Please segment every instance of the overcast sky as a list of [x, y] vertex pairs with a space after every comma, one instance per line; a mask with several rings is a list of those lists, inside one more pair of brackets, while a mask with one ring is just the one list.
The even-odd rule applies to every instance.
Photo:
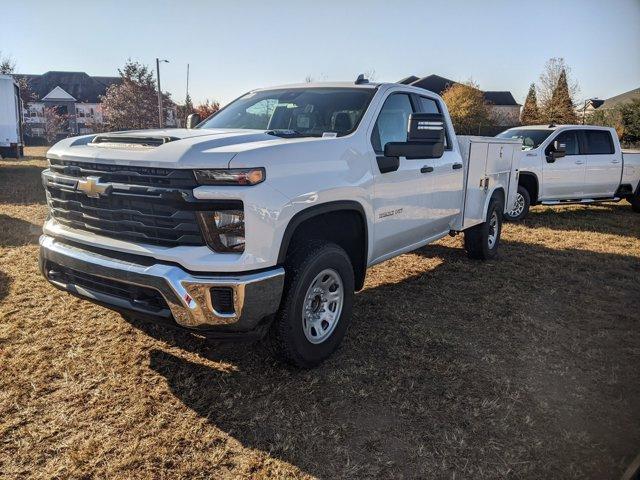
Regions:
[[374, 70], [377, 81], [395, 81], [408, 75], [438, 74], [456, 80], [474, 79], [484, 90], [510, 90], [521, 104], [531, 82], [536, 81], [548, 57], [565, 57], [581, 87], [580, 98], [591, 97], [605, 98], [640, 87], [640, 0], [524, 1], [351, 1], [275, 1], [271, 2], [229, 1], [111, 1], [16, 0], [1, 3], [0, 52], [16, 60], [18, 73], [40, 74], [50, 70], [84, 71], [92, 75], [115, 75], [128, 57], [155, 67], [155, 57], [167, 58], [171, 63], [161, 65], [162, 86], [180, 103], [185, 98], [187, 62], [191, 67], [190, 92], [194, 100], [215, 99], [225, 103], [252, 88], [303, 81], [307, 75], [317, 80], [354, 80], [358, 73]]

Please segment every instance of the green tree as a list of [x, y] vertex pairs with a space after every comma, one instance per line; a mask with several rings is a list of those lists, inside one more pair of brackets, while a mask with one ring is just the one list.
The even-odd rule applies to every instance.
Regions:
[[[105, 123], [105, 130], [109, 131], [154, 128], [158, 126], [158, 111], [156, 83], [152, 72], [147, 66], [129, 59], [119, 72], [123, 83], [110, 86], [102, 98], [102, 106]], [[169, 94], [163, 94], [163, 103], [168, 106], [171, 101]]]
[[521, 123], [524, 125], [533, 125], [537, 124], [541, 122], [540, 112], [537, 103], [536, 88], [535, 84], [532, 83], [525, 101], [521, 116]]
[[564, 124], [574, 124], [578, 121], [573, 101], [569, 89], [566, 72], [562, 70], [558, 79], [557, 85], [553, 91], [549, 104], [547, 105], [544, 113], [547, 121], [551, 123]]
[[640, 142], [640, 99], [635, 99], [630, 102], [624, 104], [619, 107], [623, 129], [622, 140], [626, 143], [636, 143]]
[[187, 94], [185, 100], [184, 104], [177, 106], [177, 116], [179, 121], [179, 125], [183, 127], [186, 125], [186, 121], [188, 116], [194, 112], [194, 106], [191, 98], [189, 94]]

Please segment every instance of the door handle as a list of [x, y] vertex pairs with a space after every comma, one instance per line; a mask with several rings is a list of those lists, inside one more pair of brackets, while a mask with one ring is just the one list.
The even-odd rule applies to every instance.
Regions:
[[423, 166], [420, 170], [421, 173], [428, 173], [433, 172], [434, 168], [431, 166]]
[[462, 163], [454, 163], [452, 166], [453, 170], [462, 168]]
[[575, 160], [575, 164], [581, 165], [579, 164], [584, 164], [584, 161], [577, 160], [576, 162]]
[[620, 163], [620, 161], [618, 160], [612, 160], [611, 163], [617, 164], [615, 163]]

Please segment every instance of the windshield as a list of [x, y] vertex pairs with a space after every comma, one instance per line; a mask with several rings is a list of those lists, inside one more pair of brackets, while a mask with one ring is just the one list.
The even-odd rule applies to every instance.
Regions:
[[521, 139], [523, 142], [522, 150], [529, 150], [537, 148], [549, 136], [553, 133], [553, 130], [547, 129], [542, 130], [524, 129], [509, 129], [495, 136], [499, 138], [516, 139]]
[[198, 128], [224, 128], [269, 130], [276, 135], [286, 131], [286, 136], [321, 136], [325, 133], [331, 132], [338, 136], [346, 135], [354, 131], [359, 123], [375, 92], [374, 88], [294, 88], [251, 92], [236, 100], [202, 123]]

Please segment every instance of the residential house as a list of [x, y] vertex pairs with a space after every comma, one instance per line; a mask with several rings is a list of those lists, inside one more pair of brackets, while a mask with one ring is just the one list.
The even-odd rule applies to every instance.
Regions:
[[602, 100], [596, 98], [587, 100], [583, 103], [576, 106], [576, 112], [581, 119], [583, 115], [587, 117], [596, 110], [606, 110], [615, 108], [623, 104], [628, 103], [636, 99], [640, 99], [640, 87], [627, 92]]
[[[93, 133], [100, 130], [100, 126], [103, 122], [101, 102], [101, 97], [105, 95], [109, 86], [121, 83], [121, 77], [91, 76], [84, 72], [72, 72], [50, 71], [40, 75], [18, 75], [26, 78], [30, 89], [35, 94], [35, 100], [27, 104], [24, 110], [24, 120], [32, 137], [44, 136], [45, 123], [44, 114], [45, 108], [54, 108], [60, 114], [65, 116], [66, 121], [59, 133], [60, 137]], [[177, 114], [175, 105], [171, 105], [167, 110], [166, 126], [173, 127], [177, 126]]]
[[[496, 127], [502, 128], [506, 128], [519, 125], [521, 105], [517, 103], [510, 91], [483, 91], [484, 98], [489, 107], [490, 112], [496, 124]], [[450, 86], [458, 82], [436, 75], [430, 75], [425, 77], [410, 76], [403, 79], [398, 83], [408, 84], [429, 90], [440, 95]]]

